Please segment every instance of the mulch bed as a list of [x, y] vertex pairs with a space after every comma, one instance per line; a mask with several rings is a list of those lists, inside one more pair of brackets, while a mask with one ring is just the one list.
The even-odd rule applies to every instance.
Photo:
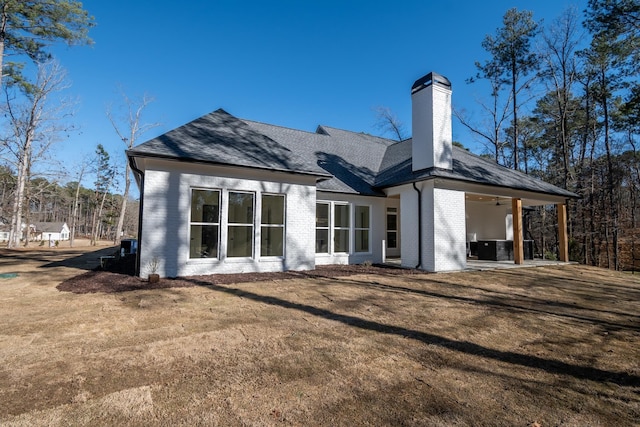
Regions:
[[164, 278], [154, 284], [133, 275], [135, 261], [131, 258], [111, 264], [106, 270], [98, 268], [66, 280], [57, 286], [57, 290], [79, 294], [90, 293], [115, 293], [140, 290], [158, 289], [241, 283], [306, 278], [334, 278], [360, 274], [427, 274], [423, 270], [407, 269], [384, 265], [335, 265], [317, 266], [315, 270], [259, 273], [218, 274], [194, 276], [182, 278]]

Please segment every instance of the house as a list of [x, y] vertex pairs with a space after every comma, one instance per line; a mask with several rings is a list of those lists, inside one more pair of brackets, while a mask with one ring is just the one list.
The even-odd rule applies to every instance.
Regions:
[[399, 257], [403, 266], [433, 271], [464, 270], [470, 245], [511, 242], [513, 262], [523, 263], [522, 206], [557, 205], [562, 259], [567, 261], [566, 200], [577, 195], [516, 171], [510, 170], [452, 145], [451, 124], [451, 83], [444, 77], [432, 72], [416, 81], [411, 89], [413, 138], [400, 142], [320, 125], [313, 133], [237, 118], [220, 109], [126, 151], [140, 189], [139, 274], [146, 278], [152, 265], [162, 277], [220, 273], [259, 272], [312, 269], [321, 264], [379, 263], [392, 256]]
[[0, 242], [8, 242], [9, 238], [10, 231], [10, 227], [9, 226], [2, 223], [0, 223]]
[[66, 222], [36, 222], [30, 225], [30, 240], [35, 241], [45, 241], [52, 242], [65, 240], [69, 240], [70, 236], [70, 230]]

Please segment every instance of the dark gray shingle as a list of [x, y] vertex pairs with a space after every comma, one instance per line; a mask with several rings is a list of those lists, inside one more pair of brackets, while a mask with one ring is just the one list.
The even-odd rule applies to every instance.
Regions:
[[316, 175], [323, 180], [318, 182], [318, 190], [364, 195], [383, 196], [383, 188], [436, 177], [566, 197], [577, 197], [573, 193], [527, 175], [498, 165], [458, 147], [453, 146], [453, 170], [431, 169], [416, 172], [412, 172], [412, 139], [398, 142], [370, 135], [321, 126], [313, 133], [257, 122], [239, 119], [220, 109], [127, 151], [129, 156], [152, 156], [202, 162]]

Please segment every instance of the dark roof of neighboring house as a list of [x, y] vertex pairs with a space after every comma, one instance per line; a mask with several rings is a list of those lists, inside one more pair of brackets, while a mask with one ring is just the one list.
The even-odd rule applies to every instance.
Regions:
[[142, 144], [127, 152], [130, 157], [147, 156], [239, 166], [316, 175], [324, 179], [318, 183], [317, 190], [377, 196], [384, 195], [382, 188], [428, 179], [440, 178], [566, 197], [577, 197], [573, 193], [520, 172], [506, 168], [458, 147], [453, 147], [453, 171], [433, 168], [412, 172], [412, 139], [399, 142], [370, 135], [321, 126], [313, 133], [236, 118], [220, 109]]
[[36, 232], [43, 232], [60, 233], [63, 229], [65, 222], [35, 222], [31, 225], [34, 225]]

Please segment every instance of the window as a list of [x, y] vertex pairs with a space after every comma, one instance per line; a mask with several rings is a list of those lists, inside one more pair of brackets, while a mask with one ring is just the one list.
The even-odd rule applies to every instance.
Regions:
[[397, 208], [393, 207], [389, 207], [387, 210], [386, 227], [387, 231], [386, 233], [387, 249], [397, 249], [397, 229], [398, 231], [397, 222]]
[[261, 213], [261, 256], [277, 256], [282, 257], [284, 254], [284, 234], [285, 212], [285, 197], [282, 195], [262, 195], [261, 200], [262, 204]]
[[355, 252], [370, 252], [369, 244], [370, 228], [370, 210], [369, 206], [355, 206]]
[[254, 201], [254, 194], [241, 192], [228, 192], [228, 216], [227, 239], [227, 257], [252, 257], [253, 253]]
[[316, 253], [329, 253], [329, 226], [330, 222], [329, 215], [329, 203], [316, 203]]
[[334, 252], [349, 252], [350, 215], [350, 206], [347, 204], [334, 204]]
[[220, 191], [216, 190], [197, 190], [192, 190], [190, 224], [190, 258], [214, 258], [218, 256]]

